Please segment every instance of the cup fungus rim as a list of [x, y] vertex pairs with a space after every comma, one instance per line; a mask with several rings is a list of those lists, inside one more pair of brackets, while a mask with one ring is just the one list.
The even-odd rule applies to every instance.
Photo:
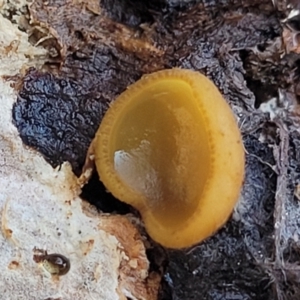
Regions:
[[[244, 151], [241, 135], [231, 108], [212, 81], [197, 71], [174, 68], [145, 75], [139, 80], [130, 86], [112, 102], [100, 125], [95, 138], [95, 162], [100, 177], [109, 191], [117, 198], [133, 206], [139, 210], [145, 223], [146, 229], [152, 238], [163, 245], [170, 248], [184, 248], [200, 242], [213, 234], [227, 221], [239, 197], [244, 175]], [[193, 96], [197, 99], [202, 116], [205, 120], [209, 138], [208, 142], [210, 150], [211, 167], [209, 171], [209, 178], [206, 182], [202, 201], [199, 200], [196, 210], [185, 223], [175, 229], [162, 227], [144, 201], [140, 200], [143, 196], [124, 184], [118, 177], [110, 160], [108, 148], [110, 133], [114, 125], [114, 121], [130, 101], [131, 95], [138, 93], [141, 88], [154, 81], [165, 78], [171, 78], [185, 81], [191, 88], [193, 92]], [[223, 197], [222, 201], [215, 199]], [[231, 156], [231, 163], [227, 162]], [[216, 204], [212, 205], [209, 200]], [[208, 210], [206, 214], [202, 211]], [[227, 205], [223, 204], [226, 200]], [[203, 219], [198, 220], [199, 216]]]

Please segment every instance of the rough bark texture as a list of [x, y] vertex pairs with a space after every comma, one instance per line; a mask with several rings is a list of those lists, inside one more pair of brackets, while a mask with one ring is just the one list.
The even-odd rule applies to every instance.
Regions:
[[[284, 22], [290, 27], [283, 31], [282, 19], [288, 16], [287, 3], [267, 0], [222, 0], [208, 1], [157, 0], [150, 3], [130, 0], [75, 1], [67, 0], [46, 1], [36, 0], [29, 8], [28, 14], [33, 22], [26, 30], [31, 30], [31, 41], [44, 46], [49, 52], [48, 62], [42, 70], [29, 70], [22, 80], [18, 97], [13, 110], [13, 119], [24, 143], [39, 150], [53, 167], [69, 160], [76, 174], [80, 174], [88, 147], [110, 102], [131, 83], [140, 78], [142, 74], [176, 66], [197, 70], [212, 79], [230, 104], [238, 119], [247, 152], [246, 177], [240, 201], [229, 223], [214, 236], [195, 248], [182, 251], [166, 251], [167, 265], [159, 299], [299, 299], [300, 289], [300, 271], [297, 261], [299, 255], [300, 215], [297, 190], [300, 177], [299, 158], [299, 70], [300, 64], [296, 30], [297, 20]], [[105, 197], [104, 187], [93, 183], [93, 187], [86, 187], [84, 197], [105, 210]], [[165, 263], [163, 258], [159, 258], [165, 251], [159, 248], [152, 248], [149, 254], [154, 269]], [[119, 210], [118, 206], [111, 206], [108, 211]]]
[[[0, 189], [0, 298], [4, 300], [17, 299], [21, 300], [60, 299], [68, 300], [95, 299], [117, 300], [122, 299], [157, 299], [157, 293], [161, 276], [157, 273], [149, 270], [150, 266], [142, 236], [138, 232], [133, 216], [107, 215], [101, 214], [79, 197], [81, 190], [80, 182], [71, 170], [71, 166], [66, 162], [56, 169], [52, 168], [37, 151], [26, 146], [22, 143], [16, 127], [12, 124], [12, 108], [17, 96], [17, 91], [10, 86], [13, 82], [5, 79], [15, 80], [21, 76], [22, 70], [34, 65], [38, 67], [44, 64], [46, 53], [44, 49], [35, 47], [29, 44], [27, 34], [20, 31], [17, 26], [0, 15], [0, 33], [1, 37], [0, 56]], [[63, 257], [66, 267], [55, 259]], [[57, 272], [57, 262], [63, 268]]]

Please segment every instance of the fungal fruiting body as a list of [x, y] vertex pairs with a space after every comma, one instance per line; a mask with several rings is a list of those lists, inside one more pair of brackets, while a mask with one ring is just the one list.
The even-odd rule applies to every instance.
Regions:
[[115, 100], [105, 115], [99, 128], [94, 142], [95, 162], [100, 178], [111, 193], [117, 198], [131, 205], [140, 211], [148, 233], [155, 241], [169, 248], [181, 248], [191, 246], [208, 237], [224, 224], [230, 215], [238, 199], [244, 175], [244, 150], [240, 133], [231, 109], [213, 83], [203, 75], [191, 70], [171, 69], [147, 75], [132, 85]]

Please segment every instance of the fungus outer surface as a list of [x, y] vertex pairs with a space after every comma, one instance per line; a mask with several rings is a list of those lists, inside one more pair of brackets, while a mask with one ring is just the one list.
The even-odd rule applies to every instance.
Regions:
[[228, 218], [239, 196], [244, 174], [244, 152], [241, 136], [231, 109], [213, 83], [198, 72], [179, 69], [170, 69], [147, 75], [131, 86], [114, 101], [104, 117], [95, 138], [95, 153], [96, 165], [100, 178], [111, 193], [117, 198], [137, 208], [143, 217], [147, 231], [154, 240], [167, 247], [174, 248], [188, 247], [203, 240], [215, 232]]

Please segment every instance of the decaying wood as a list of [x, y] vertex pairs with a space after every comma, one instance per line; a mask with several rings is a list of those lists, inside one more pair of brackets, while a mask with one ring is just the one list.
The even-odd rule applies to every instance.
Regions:
[[[25, 43], [27, 32], [31, 44], [27, 43], [25, 49], [11, 40], [4, 46], [7, 62], [13, 62], [11, 76], [26, 63], [15, 91], [9, 89], [11, 105], [15, 99], [11, 120], [7, 121], [7, 128], [11, 128], [22, 152], [27, 151], [18, 139], [18, 132], [25, 144], [38, 150], [52, 167], [63, 166], [59, 173], [43, 162], [43, 166], [52, 174], [67, 174], [75, 178], [64, 162], [69, 162], [74, 172], [79, 175], [86, 158], [88, 147], [110, 102], [129, 85], [146, 73], [166, 68], [177, 67], [197, 70], [212, 79], [230, 104], [238, 120], [243, 137], [247, 156], [245, 181], [241, 197], [230, 221], [214, 236], [194, 248], [183, 251], [171, 251], [155, 246], [149, 240], [145, 243], [150, 246], [147, 253], [154, 269], [163, 269], [165, 273], [158, 299], [214, 299], [272, 299], [297, 300], [300, 294], [300, 271], [299, 267], [300, 231], [299, 186], [300, 179], [299, 82], [300, 66], [298, 20], [290, 11], [299, 8], [296, 1], [244, 0], [158, 0], [149, 2], [125, 0], [80, 1], [72, 0], [60, 0], [44, 1], [36, 0], [20, 14], [13, 13], [13, 1], [4, 2], [3, 13], [6, 18], [18, 23], [23, 30], [21, 46]], [[80, 195], [105, 212], [134, 212], [107, 193], [95, 174], [93, 178]], [[127, 264], [119, 255], [109, 259], [120, 267], [120, 286], [126, 285], [126, 276], [132, 279], [131, 266], [137, 266], [136, 261]], [[105, 217], [102, 221], [111, 247], [116, 247], [110, 237], [117, 237], [118, 227], [111, 228], [111, 222]], [[151, 275], [142, 283], [145, 293], [155, 288], [156, 280]], [[2, 220], [3, 236], [8, 240], [14, 239], [14, 231]], [[19, 267], [14, 260], [6, 262], [11, 271]], [[136, 256], [136, 252], [129, 249], [122, 254]], [[32, 61], [27, 56], [27, 48], [34, 52]], [[147, 260], [142, 260], [143, 271], [147, 269]], [[15, 52], [20, 56], [16, 59], [9, 54]], [[6, 205], [6, 212], [12, 202], [11, 198]], [[45, 51], [31, 45], [41, 45]], [[146, 275], [138, 272], [137, 279]], [[88, 250], [92, 243], [83, 248]], [[36, 67], [28, 71], [28, 66]]]
[[[10, 82], [1, 77], [0, 82], [0, 231], [0, 266], [1, 270], [0, 281], [0, 292], [2, 300], [15, 299], [126, 299], [156, 299], [160, 276], [156, 273], [149, 273], [149, 264], [141, 236], [133, 224], [125, 216], [104, 216], [95, 211], [79, 197], [81, 190], [78, 179], [73, 173], [69, 164], [65, 163], [59, 168], [53, 169], [39, 153], [23, 144], [12, 122], [12, 108], [17, 95]], [[0, 65], [1, 75], [12, 78], [24, 69], [34, 65], [38, 68], [44, 61], [46, 51], [32, 46], [28, 43], [28, 36], [0, 14], [1, 39], [0, 56]], [[64, 257], [70, 264], [67, 270], [53, 274], [49, 272], [50, 268], [46, 267], [44, 259], [36, 260], [36, 251], [47, 251], [49, 257]], [[18, 46], [12, 48], [12, 43]]]

